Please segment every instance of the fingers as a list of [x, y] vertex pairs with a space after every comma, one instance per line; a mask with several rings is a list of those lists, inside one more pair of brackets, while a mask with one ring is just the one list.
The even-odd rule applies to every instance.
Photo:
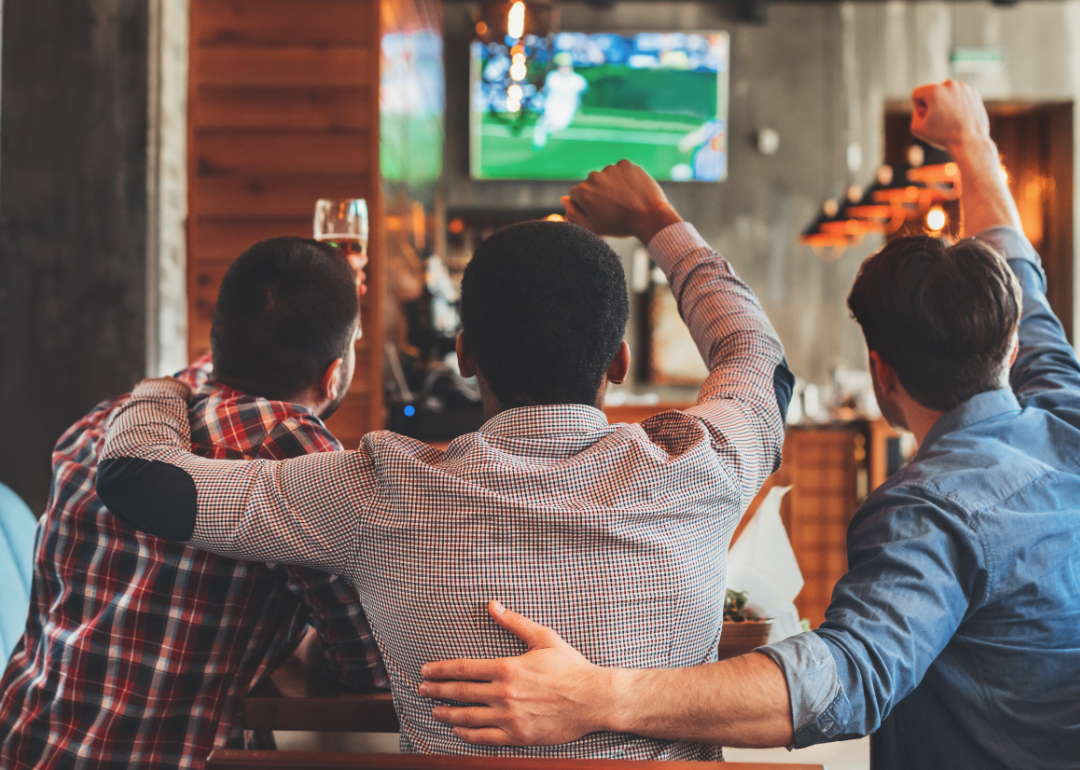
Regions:
[[497, 600], [489, 603], [488, 607], [489, 613], [501, 627], [509, 631], [527, 644], [530, 650], [555, 646], [561, 639], [557, 633], [550, 629], [532, 621], [520, 614], [507, 609]]
[[501, 668], [500, 660], [478, 660], [459, 659], [455, 660], [427, 663], [421, 668], [421, 673], [425, 680], [451, 680], [481, 682], [489, 682], [496, 678]]
[[495, 700], [495, 692], [490, 684], [485, 683], [458, 681], [424, 681], [418, 688], [417, 692], [424, 698], [454, 701], [461, 703], [483, 703], [489, 705]]
[[497, 728], [490, 728], [472, 729], [460, 727], [455, 727], [453, 731], [455, 736], [463, 741], [477, 745], [496, 746], [523, 745], [522, 743], [515, 743], [504, 731]]
[[496, 725], [495, 711], [487, 707], [459, 707], [437, 706], [432, 709], [432, 717], [437, 722], [470, 728], [477, 728], [490, 727]]
[[587, 220], [585, 213], [572, 199], [569, 195], [561, 197], [561, 202], [564, 207], [567, 221], [584, 227]]

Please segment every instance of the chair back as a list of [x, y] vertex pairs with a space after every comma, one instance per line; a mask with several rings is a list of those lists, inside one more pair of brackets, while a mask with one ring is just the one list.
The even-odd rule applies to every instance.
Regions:
[[29, 608], [36, 520], [30, 510], [17, 494], [4, 484], [0, 483], [0, 585], [3, 589], [0, 593], [0, 671], [6, 663], [24, 630]]

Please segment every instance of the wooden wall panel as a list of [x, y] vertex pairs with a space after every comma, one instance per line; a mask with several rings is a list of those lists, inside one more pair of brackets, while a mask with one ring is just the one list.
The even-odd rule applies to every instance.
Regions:
[[202, 70], [201, 83], [214, 85], [285, 86], [309, 85], [314, 86], [369, 86], [377, 82], [378, 50], [278, 47], [261, 49], [245, 46], [236, 48], [208, 47], [201, 52], [199, 57]]
[[357, 345], [357, 369], [350, 393], [329, 426], [348, 445], [354, 445], [365, 432], [383, 426], [382, 379], [384, 268], [382, 259], [383, 229], [378, 168], [379, 4], [373, 0], [193, 0], [191, 7], [191, 60], [189, 122], [189, 353], [194, 357], [208, 350], [213, 308], [220, 282], [231, 261], [248, 246], [261, 239], [284, 235], [311, 236], [315, 200], [321, 197], [364, 197], [371, 215], [369, 291], [362, 301], [363, 338]]
[[837, 580], [847, 571], [846, 542], [847, 527], [859, 504], [860, 475], [869, 473], [868, 459], [864, 450], [870, 427], [864, 423], [855, 423], [806, 429], [791, 427], [787, 428], [781, 469], [768, 479], [751, 504], [733, 535], [732, 542], [736, 541], [772, 486], [792, 486], [781, 504], [781, 515], [804, 579], [804, 587], [794, 602], [801, 618], [808, 618], [814, 629], [821, 624]]
[[255, 46], [296, 43], [301, 41], [307, 46], [346, 48], [374, 48], [378, 38], [378, 24], [372, 24], [372, 3], [354, 0], [319, 0], [315, 2], [299, 2], [295, 0], [202, 0], [198, 15], [193, 16], [191, 37], [198, 45]]
[[301, 174], [368, 175], [371, 159], [367, 150], [372, 138], [368, 129], [330, 133], [323, 131], [282, 131], [269, 134], [251, 134], [249, 130], [225, 130], [205, 131], [200, 139], [198, 158], [198, 172], [200, 176], [212, 176], [230, 172]]
[[203, 130], [232, 128], [257, 129], [314, 129], [328, 132], [368, 128], [371, 123], [370, 116], [356, 108], [357, 103], [368, 104], [372, 98], [373, 83], [356, 86], [285, 86], [273, 88], [225, 85], [203, 85], [199, 91], [200, 125]]

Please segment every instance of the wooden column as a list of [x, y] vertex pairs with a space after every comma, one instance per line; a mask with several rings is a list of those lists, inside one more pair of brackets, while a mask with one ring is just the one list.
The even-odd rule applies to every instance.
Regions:
[[212, 313], [220, 281], [232, 260], [257, 240], [284, 235], [311, 237], [315, 200], [327, 197], [361, 197], [367, 199], [371, 218], [369, 291], [362, 301], [363, 339], [357, 344], [357, 369], [349, 395], [329, 425], [347, 447], [354, 446], [365, 432], [382, 427], [383, 298], [385, 294], [383, 247], [384, 234], [378, 168], [379, 3], [375, 0], [193, 0], [191, 6], [191, 49], [189, 125], [189, 345], [192, 358], [208, 351]]

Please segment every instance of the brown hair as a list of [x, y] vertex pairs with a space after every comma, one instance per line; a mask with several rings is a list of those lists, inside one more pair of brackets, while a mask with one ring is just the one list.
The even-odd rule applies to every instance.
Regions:
[[869, 350], [877, 352], [896, 372], [901, 384], [920, 405], [945, 412], [979, 393], [1001, 388], [1012, 338], [1018, 326], [1021, 309], [1020, 287], [1003, 256], [985, 242], [968, 238], [950, 246], [935, 238], [917, 236], [897, 239], [863, 262], [848, 298], [848, 308], [861, 327]]

